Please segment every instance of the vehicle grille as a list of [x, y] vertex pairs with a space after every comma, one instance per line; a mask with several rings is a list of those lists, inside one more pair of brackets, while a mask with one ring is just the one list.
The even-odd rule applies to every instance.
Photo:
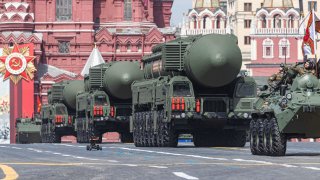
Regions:
[[203, 111], [206, 112], [226, 112], [226, 103], [222, 100], [214, 101], [210, 101], [206, 100], [208, 101], [204, 101], [203, 106]]

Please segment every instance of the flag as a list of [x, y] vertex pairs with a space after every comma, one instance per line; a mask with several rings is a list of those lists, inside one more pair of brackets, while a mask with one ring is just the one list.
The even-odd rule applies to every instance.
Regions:
[[311, 54], [315, 54], [315, 38], [316, 30], [314, 18], [316, 17], [313, 11], [312, 11], [309, 16], [309, 18], [306, 29], [305, 34], [302, 45], [303, 53], [305, 55]]
[[41, 110], [41, 106], [42, 106], [40, 99], [40, 95], [37, 99], [37, 104], [38, 110], [37, 108], [38, 114]]

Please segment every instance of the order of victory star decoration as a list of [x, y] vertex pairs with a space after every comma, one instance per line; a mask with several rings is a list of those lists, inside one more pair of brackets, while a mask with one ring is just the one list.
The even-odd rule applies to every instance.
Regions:
[[35, 56], [30, 56], [29, 47], [27, 46], [20, 46], [16, 44], [15, 44], [13, 48], [6, 47], [3, 49], [3, 53], [1, 57], [0, 58], [0, 74], [4, 75], [4, 80], [8, 79], [10, 76], [10, 78], [14, 84], [17, 84], [22, 78], [28, 81], [34, 78], [34, 74], [36, 70], [35, 65], [34, 67], [33, 61], [35, 58]]

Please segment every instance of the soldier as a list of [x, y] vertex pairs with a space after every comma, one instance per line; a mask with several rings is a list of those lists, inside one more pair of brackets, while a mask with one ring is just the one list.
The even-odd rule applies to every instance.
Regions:
[[284, 64], [280, 64], [280, 67], [279, 72], [276, 73], [270, 76], [268, 80], [268, 84], [273, 88], [275, 88], [280, 81], [282, 80], [286, 66], [285, 68]]
[[303, 66], [296, 66], [292, 68], [292, 70], [301, 76], [302, 75], [307, 74], [305, 73], [316, 75], [316, 72], [315, 67], [316, 67], [314, 62], [310, 60], [308, 60], [304, 62]]

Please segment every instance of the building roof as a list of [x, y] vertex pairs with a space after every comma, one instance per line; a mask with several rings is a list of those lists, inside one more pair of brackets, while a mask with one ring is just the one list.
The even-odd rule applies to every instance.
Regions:
[[196, 0], [192, 3], [194, 3], [193, 5], [194, 7], [192, 8], [215, 8], [219, 7], [219, 0]]
[[266, 8], [292, 8], [294, 7], [293, 4], [292, 0], [265, 0], [263, 4], [263, 7]]
[[82, 77], [83, 76], [87, 74], [89, 74], [89, 69], [94, 66], [104, 63], [105, 63], [105, 62], [100, 52], [97, 47], [94, 47], [84, 67], [81, 72]]
[[38, 77], [42, 77], [46, 74], [50, 75], [52, 77], [56, 77], [60, 75], [65, 74], [71, 77], [75, 77], [78, 75], [74, 73], [72, 73], [72, 72], [57, 68], [57, 67], [51, 65], [45, 64], [38, 64], [38, 68], [37, 71]]

